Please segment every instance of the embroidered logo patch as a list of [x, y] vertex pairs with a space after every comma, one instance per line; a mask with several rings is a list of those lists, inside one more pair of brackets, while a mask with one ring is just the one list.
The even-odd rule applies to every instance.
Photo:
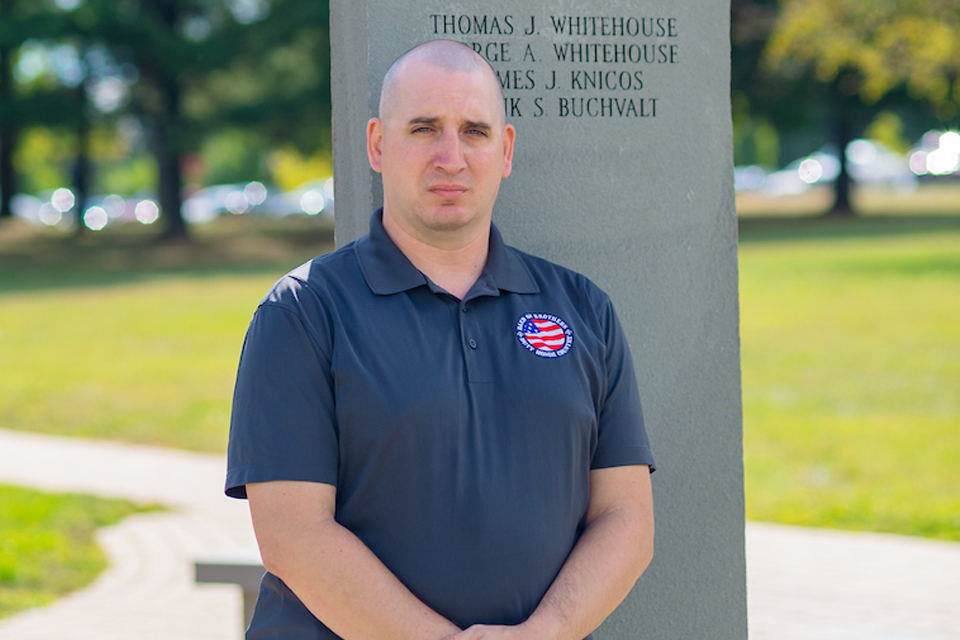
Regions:
[[573, 332], [564, 320], [552, 314], [540, 313], [529, 313], [520, 317], [516, 325], [516, 335], [520, 343], [529, 351], [542, 358], [558, 358], [568, 353], [572, 346], [574, 337]]

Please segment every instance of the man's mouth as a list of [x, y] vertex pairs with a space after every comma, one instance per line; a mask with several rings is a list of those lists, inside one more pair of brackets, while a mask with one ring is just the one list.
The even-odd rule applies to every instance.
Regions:
[[456, 199], [463, 195], [467, 190], [465, 186], [450, 184], [441, 184], [439, 185], [435, 185], [429, 188], [429, 191], [436, 196], [442, 199]]

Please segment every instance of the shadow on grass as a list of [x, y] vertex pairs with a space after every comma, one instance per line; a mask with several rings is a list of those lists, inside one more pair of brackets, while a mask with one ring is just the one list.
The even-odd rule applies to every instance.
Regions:
[[[0, 293], [117, 285], [171, 276], [202, 278], [242, 274], [280, 276], [311, 257], [333, 250], [333, 222], [304, 217], [269, 220], [242, 217], [222, 219], [195, 229], [191, 242], [160, 242], [158, 231], [140, 226], [127, 226], [98, 233], [89, 232], [81, 237], [45, 229], [37, 229], [17, 220], [4, 220], [0, 226]], [[745, 244], [804, 240], [827, 241], [960, 231], [960, 215], [942, 215], [837, 217], [821, 216], [791, 217], [753, 214], [739, 218], [739, 242]], [[931, 257], [937, 264], [914, 265], [918, 271], [960, 271], [960, 251], [956, 256]]]
[[294, 267], [317, 255], [330, 251], [334, 247], [332, 222], [310, 218], [271, 220], [228, 218], [196, 228], [189, 242], [164, 242], [153, 229], [130, 225], [97, 233], [88, 232], [79, 237], [53, 230], [37, 229], [14, 219], [0, 223], [0, 293], [11, 292], [118, 285], [174, 275], [183, 277], [202, 278], [241, 274], [274, 274], [278, 278]]
[[796, 217], [752, 215], [738, 219], [740, 244], [767, 242], [806, 240], [818, 241], [825, 240], [839, 240], [960, 231], [960, 216], [950, 215], [887, 216], [883, 215], [839, 217], [835, 216], [818, 216]]

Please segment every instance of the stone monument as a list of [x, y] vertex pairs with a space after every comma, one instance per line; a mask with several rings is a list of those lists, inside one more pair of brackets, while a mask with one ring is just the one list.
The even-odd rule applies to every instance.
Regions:
[[630, 2], [612, 0], [542, 1], [331, 0], [331, 18], [337, 242], [342, 245], [366, 232], [370, 214], [381, 201], [379, 176], [370, 170], [365, 151], [365, 125], [377, 109], [380, 79], [394, 58], [422, 41], [443, 38], [466, 43], [490, 61], [503, 85], [507, 118], [518, 130], [513, 174], [503, 182], [493, 217], [508, 243], [584, 273], [611, 295], [628, 335], [635, 359], [648, 430], [659, 470], [653, 476], [657, 528], [655, 558], [626, 601], [594, 635], [600, 640], [743, 640], [747, 637], [737, 274], [737, 233], [733, 187], [729, 75], [729, 3], [721, 0]]

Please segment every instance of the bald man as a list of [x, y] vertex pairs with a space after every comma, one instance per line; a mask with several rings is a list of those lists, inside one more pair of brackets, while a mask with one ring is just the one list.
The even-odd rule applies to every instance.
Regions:
[[490, 638], [584, 640], [623, 599], [651, 560], [653, 546], [652, 465], [629, 348], [608, 297], [582, 276], [506, 246], [490, 219], [501, 181], [511, 173], [516, 130], [505, 119], [499, 80], [489, 65], [466, 46], [438, 40], [414, 48], [396, 61], [383, 79], [379, 115], [367, 124], [370, 167], [383, 175], [384, 206], [373, 215], [369, 234], [288, 274], [265, 296], [248, 329], [238, 375], [231, 425], [227, 494], [247, 498], [266, 570], [248, 639], [424, 640]]

